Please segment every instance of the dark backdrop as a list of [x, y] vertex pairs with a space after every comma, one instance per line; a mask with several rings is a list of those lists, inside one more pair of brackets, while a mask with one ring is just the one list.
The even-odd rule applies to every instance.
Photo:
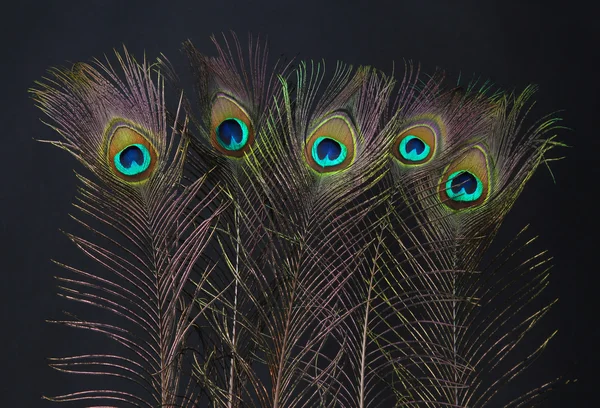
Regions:
[[51, 258], [75, 263], [83, 258], [58, 229], [72, 230], [73, 223], [68, 216], [75, 191], [74, 160], [65, 153], [32, 139], [56, 139], [54, 132], [39, 121], [41, 114], [28, 97], [27, 90], [49, 67], [103, 56], [124, 43], [135, 56], [145, 52], [150, 60], [163, 53], [184, 73], [187, 67], [179, 51], [181, 42], [190, 37], [203, 52], [214, 52], [208, 35], [234, 29], [244, 39], [247, 32], [269, 36], [272, 53], [326, 60], [332, 66], [337, 59], [353, 64], [368, 64], [391, 72], [392, 62], [401, 63], [403, 58], [420, 61], [425, 72], [441, 66], [452, 75], [480, 75], [503, 87], [521, 89], [532, 82], [540, 85], [536, 112], [544, 113], [563, 109], [564, 124], [574, 129], [560, 135], [572, 147], [564, 150], [565, 160], [552, 164], [556, 184], [547, 170], [540, 168], [509, 216], [501, 232], [508, 237], [527, 223], [554, 257], [555, 269], [546, 299], [561, 298], [557, 306], [541, 323], [546, 331], [556, 328], [560, 332], [524, 381], [537, 384], [540, 379], [565, 373], [579, 382], [556, 390], [545, 407], [597, 407], [599, 349], [597, 267], [598, 219], [594, 194], [597, 182], [598, 128], [597, 80], [599, 28], [592, 7], [578, 1], [398, 1], [392, 2], [360, 1], [228, 1], [90, 1], [49, 2], [24, 0], [2, 5], [2, 94], [3, 154], [0, 223], [2, 238], [2, 295], [0, 350], [0, 407], [46, 407], [52, 404], [41, 400], [41, 395], [70, 389], [64, 382], [76, 380], [47, 368], [46, 357], [66, 354], [79, 343], [79, 332], [45, 323], [45, 319], [58, 318], [65, 305], [56, 295], [54, 276], [62, 271], [50, 262]]

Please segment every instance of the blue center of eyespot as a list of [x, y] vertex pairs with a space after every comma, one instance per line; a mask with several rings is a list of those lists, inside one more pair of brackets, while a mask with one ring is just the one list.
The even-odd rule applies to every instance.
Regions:
[[216, 134], [218, 143], [224, 148], [228, 150], [234, 151], [242, 149], [246, 144], [248, 140], [248, 126], [242, 121], [235, 118], [227, 118], [216, 127]]
[[127, 176], [134, 176], [143, 172], [150, 166], [151, 158], [149, 151], [143, 144], [131, 144], [116, 154], [113, 160], [118, 171]]
[[429, 154], [431, 150], [430, 146], [421, 139], [416, 136], [412, 135], [407, 135], [401, 142], [399, 146], [399, 151], [401, 155], [405, 160], [410, 161], [420, 161], [425, 159]]
[[345, 159], [347, 155], [347, 150], [345, 146], [332, 138], [326, 137], [319, 137], [313, 144], [311, 153], [313, 158], [318, 165], [324, 167], [328, 167], [341, 164]]
[[452, 173], [449, 177], [446, 183], [446, 189], [448, 197], [454, 201], [467, 202], [475, 201], [480, 198], [483, 193], [483, 184], [479, 178], [470, 172], [463, 170]]

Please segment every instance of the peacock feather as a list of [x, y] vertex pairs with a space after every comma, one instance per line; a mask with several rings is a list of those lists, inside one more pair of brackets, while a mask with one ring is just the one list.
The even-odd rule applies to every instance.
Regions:
[[[440, 70], [427, 77], [409, 62], [400, 81], [373, 68], [337, 64], [331, 73], [323, 63], [308, 61], [270, 63], [265, 43], [251, 38], [246, 51], [234, 34], [215, 42], [218, 56], [207, 56], [188, 41], [183, 45], [196, 85], [189, 95], [167, 60], [139, 64], [126, 52], [117, 55], [121, 75], [109, 64], [77, 64], [71, 69], [57, 69], [32, 92], [37, 104], [51, 119], [62, 140], [50, 142], [72, 153], [92, 175], [79, 177], [81, 185], [76, 208], [92, 222], [78, 221], [91, 231], [91, 239], [68, 235], [79, 248], [102, 267], [98, 273], [63, 265], [73, 277], [60, 277], [63, 296], [114, 314], [119, 323], [73, 317], [60, 323], [105, 334], [123, 347], [120, 355], [97, 352], [53, 360], [52, 366], [62, 371], [109, 376], [134, 383], [133, 388], [93, 388], [50, 399], [97, 404], [174, 407], [442, 407], [533, 406], [557, 380], [551, 380], [515, 398], [504, 397], [501, 387], [514, 381], [536, 359], [554, 334], [541, 338], [539, 348], [524, 353], [517, 347], [553, 304], [539, 306], [536, 298], [548, 283], [548, 255], [533, 251], [524, 231], [506, 246], [494, 248], [496, 232], [532, 175], [554, 147], [558, 117], [548, 116], [530, 126], [526, 120], [534, 87], [519, 93], [493, 90], [491, 84], [453, 86]], [[164, 76], [179, 97], [170, 112], [165, 105]]]
[[[443, 91], [433, 99], [432, 110], [437, 106], [443, 107], [436, 115], [436, 126], [427, 126], [423, 135], [436, 135], [428, 139], [414, 131], [412, 111], [408, 115], [409, 130], [398, 136], [405, 139], [413, 135], [422, 141], [413, 148], [412, 153], [430, 145], [428, 140], [442, 141], [429, 161], [407, 164], [406, 156], [393, 160], [390, 184], [400, 193], [391, 197], [386, 220], [392, 237], [380, 269], [393, 283], [384, 289], [385, 301], [393, 310], [403, 330], [393, 332], [403, 338], [400, 348], [393, 344], [390, 354], [397, 381], [408, 387], [405, 394], [398, 395], [397, 403], [404, 405], [498, 406], [531, 406], [550, 383], [512, 401], [503, 399], [497, 388], [516, 379], [546, 345], [549, 338], [512, 368], [498, 368], [551, 306], [547, 305], [538, 310], [529, 305], [547, 284], [548, 260], [544, 253], [521, 259], [514, 259], [531, 241], [519, 245], [523, 232], [497, 255], [488, 260], [484, 257], [499, 227], [529, 178], [556, 142], [546, 134], [556, 129], [556, 118], [548, 117], [527, 129], [522, 124], [533, 89], [529, 88], [519, 95], [511, 93], [485, 95], [488, 86], [477, 89]], [[411, 364], [404, 363], [409, 355]]]
[[[121, 79], [110, 65], [77, 64], [72, 69], [52, 70], [53, 79], [48, 79], [32, 92], [40, 108], [52, 118], [62, 141], [52, 143], [70, 152], [93, 174], [95, 181], [81, 175], [77, 209], [96, 224], [75, 218], [92, 233], [93, 239], [68, 235], [84, 253], [103, 267], [105, 273], [97, 274], [64, 265], [75, 277], [59, 277], [63, 296], [113, 313], [119, 320], [119, 324], [73, 317], [60, 323], [104, 334], [122, 346], [122, 355], [94, 353], [52, 360], [52, 366], [62, 371], [114, 376], [138, 385], [135, 392], [97, 388], [51, 398], [56, 401], [82, 401], [93, 404], [112, 404], [127, 403], [136, 406], [193, 406], [198, 398], [190, 376], [182, 370], [191, 324], [196, 319], [195, 310], [185, 294], [191, 271], [211, 236], [221, 208], [217, 208], [207, 217], [196, 223], [192, 223], [215, 199], [216, 191], [210, 191], [198, 202], [193, 202], [206, 180], [202, 177], [185, 187], [180, 184], [188, 142], [168, 130], [161, 77], [154, 78], [146, 62], [139, 64], [125, 51], [124, 56], [116, 55], [125, 79]], [[211, 272], [207, 267], [203, 280]]]

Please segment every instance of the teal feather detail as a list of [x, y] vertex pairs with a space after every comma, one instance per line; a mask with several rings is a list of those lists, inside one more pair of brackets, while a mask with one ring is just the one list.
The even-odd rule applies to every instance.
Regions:
[[[448, 178], [446, 185], [447, 194], [451, 200], [466, 202], [474, 201], [480, 198], [483, 193], [483, 183], [477, 176], [467, 171], [458, 171], [451, 174]], [[472, 192], [467, 192], [468, 184], [475, 184], [475, 188], [471, 188]], [[458, 191], [454, 190], [458, 189]]]
[[[248, 127], [244, 122], [236, 118], [227, 118], [217, 127], [216, 132], [217, 140], [220, 145], [225, 149], [234, 151], [242, 149], [248, 142], [248, 136], [249, 132]], [[225, 135], [224, 133], [230, 133], [233, 131], [230, 129], [226, 129], [225, 126], [231, 127], [228, 121], [234, 121], [239, 128], [239, 141], [235, 140], [235, 137], [229, 134]], [[229, 141], [225, 142], [225, 138], [229, 139]]]
[[[414, 135], [409, 135], [402, 140], [399, 146], [399, 151], [403, 158], [409, 161], [421, 161], [429, 155], [431, 148], [426, 142]], [[413, 142], [418, 141], [422, 146], [422, 151], [418, 153], [418, 149], [415, 147], [409, 148], [409, 142]]]
[[[117, 153], [114, 158], [115, 165], [118, 170], [125, 175], [132, 176], [139, 174], [147, 170], [151, 163], [151, 157], [147, 148], [140, 144], [132, 144]], [[126, 157], [131, 156], [133, 157]]]
[[[318, 137], [314, 143], [311, 150], [312, 157], [319, 166], [328, 167], [338, 165], [346, 159], [347, 155], [347, 148], [342, 144], [328, 137]], [[325, 154], [322, 156], [319, 151], [320, 147], [323, 143], [328, 143], [335, 146], [327, 149]]]

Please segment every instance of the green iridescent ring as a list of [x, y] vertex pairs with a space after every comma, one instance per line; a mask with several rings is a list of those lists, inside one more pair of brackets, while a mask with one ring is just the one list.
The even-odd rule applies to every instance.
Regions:
[[[407, 135], [401, 142], [399, 146], [399, 152], [402, 157], [406, 160], [415, 162], [423, 160], [428, 156], [431, 150], [430, 146], [424, 141], [420, 138], [416, 136], [412, 135]], [[417, 140], [423, 144], [423, 150], [418, 153], [416, 148], [412, 148], [409, 152], [407, 148], [409, 143], [414, 140]]]
[[148, 169], [151, 163], [151, 156], [146, 146], [135, 143], [137, 144], [132, 144], [126, 147], [117, 153], [114, 158], [114, 163], [118, 171], [127, 176], [134, 176], [139, 174]]
[[[313, 144], [311, 151], [312, 157], [316, 163], [320, 166], [325, 167], [329, 167], [338, 165], [344, 162], [347, 156], [347, 148], [343, 144], [332, 138], [326, 137], [318, 137], [316, 141]], [[330, 146], [325, 148], [326, 153], [323, 158], [319, 157], [319, 147], [322, 143], [326, 143]], [[339, 148], [339, 152], [336, 157], [330, 158], [331, 149], [334, 147], [334, 143]]]
[[[232, 151], [236, 151], [242, 149], [248, 143], [249, 135], [249, 130], [247, 125], [243, 121], [236, 118], [227, 118], [217, 126], [216, 130], [217, 142], [225, 149]], [[241, 135], [235, 135], [241, 131]], [[228, 139], [228, 142], [222, 139], [224, 138]], [[235, 136], [241, 139], [238, 141]], [[235, 128], [239, 125], [239, 129]]]
[[[484, 190], [482, 181], [476, 176], [472, 173], [468, 171], [461, 170], [453, 173], [449, 176], [447, 181], [445, 185], [447, 194], [450, 199], [454, 201], [465, 202], [472, 202], [478, 200], [482, 195]], [[452, 182], [458, 177], [462, 176], [464, 174], [472, 175], [473, 180], [468, 180], [463, 181], [459, 184], [460, 189], [457, 193], [453, 189]], [[474, 180], [476, 183], [475, 190], [469, 194], [465, 188], [467, 183], [471, 183]]]

